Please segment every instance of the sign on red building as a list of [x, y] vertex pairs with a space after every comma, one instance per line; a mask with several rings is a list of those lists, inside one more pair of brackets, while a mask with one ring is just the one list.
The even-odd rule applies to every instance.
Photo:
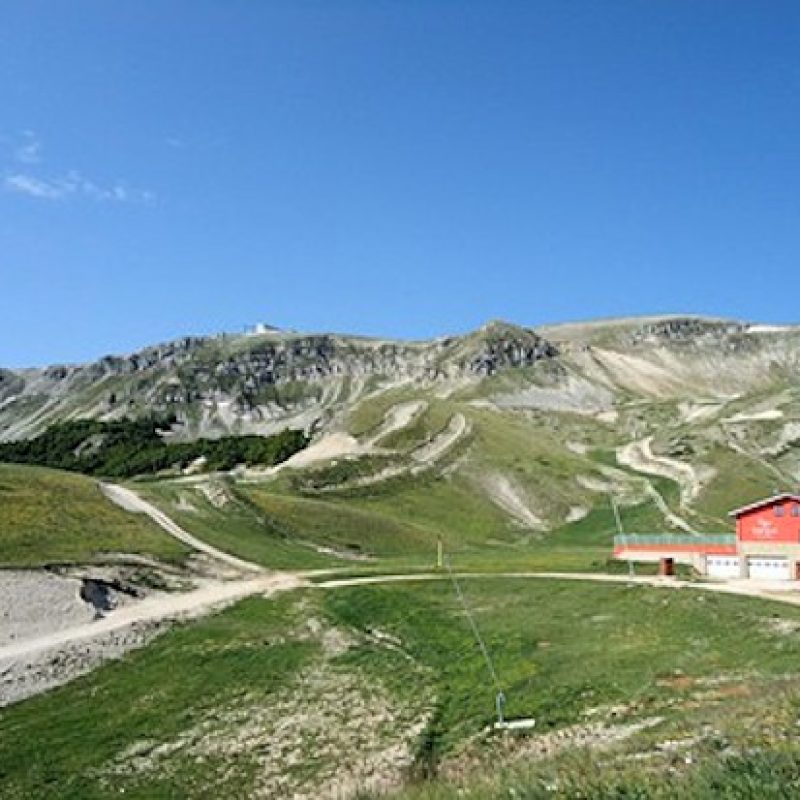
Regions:
[[800, 543], [800, 496], [783, 494], [731, 512], [736, 519], [737, 538], [742, 541], [769, 541], [789, 543]]

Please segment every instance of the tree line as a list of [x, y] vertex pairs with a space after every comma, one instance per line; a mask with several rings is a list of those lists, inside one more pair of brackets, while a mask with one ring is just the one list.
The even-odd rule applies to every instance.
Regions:
[[136, 419], [124, 419], [107, 422], [85, 419], [56, 423], [38, 436], [24, 440], [0, 443], [0, 461], [38, 465], [100, 476], [123, 478], [155, 473], [169, 469], [183, 469], [201, 457], [205, 459], [204, 470], [229, 470], [239, 464], [270, 466], [276, 465], [307, 446], [309, 439], [301, 430], [285, 430], [272, 436], [236, 435], [182, 442], [172, 442], [163, 438], [163, 433], [178, 421], [174, 416], [162, 417], [152, 415]]

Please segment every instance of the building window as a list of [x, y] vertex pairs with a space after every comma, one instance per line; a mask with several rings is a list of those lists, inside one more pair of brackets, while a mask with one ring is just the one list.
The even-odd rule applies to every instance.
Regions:
[[794, 517], [800, 517], [800, 505], [796, 504], [792, 505], [791, 514]]
[[777, 505], [779, 506], [775, 506], [775, 516], [778, 517], [783, 517], [785, 514], [785, 510], [783, 506], [781, 505]]

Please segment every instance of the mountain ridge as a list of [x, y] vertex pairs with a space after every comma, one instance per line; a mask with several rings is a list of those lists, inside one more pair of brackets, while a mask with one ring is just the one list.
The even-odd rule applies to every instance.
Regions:
[[[306, 516], [310, 497], [323, 508], [380, 505], [382, 513], [422, 515], [414, 525], [392, 529], [392, 541], [422, 527], [441, 530], [460, 543], [467, 528], [518, 547], [544, 536], [608, 544], [615, 525], [607, 498], [615, 496], [627, 531], [714, 532], [728, 529], [727, 512], [779, 487], [793, 489], [800, 480], [800, 329], [691, 315], [667, 315], [532, 329], [495, 319], [466, 334], [412, 342], [327, 334], [270, 331], [251, 336], [189, 337], [77, 367], [59, 366], [0, 375], [0, 439], [14, 440], [34, 437], [56, 422], [87, 418], [108, 421], [154, 414], [178, 421], [163, 436], [175, 442], [244, 434], [272, 435], [287, 429], [304, 431], [311, 444], [281, 465], [264, 469], [237, 464], [221, 481], [257, 485]], [[217, 476], [195, 475], [173, 462], [158, 475], [186, 494], [182, 505], [195, 508]], [[465, 508], [472, 510], [456, 524], [443, 523]]]
[[[174, 413], [182, 422], [185, 436], [233, 433], [272, 433], [290, 425], [321, 429], [338, 416], [336, 411], [397, 385], [412, 384], [423, 390], [481, 395], [481, 384], [517, 373], [527, 386], [495, 386], [507, 407], [511, 395], [527, 406], [558, 410], [554, 396], [603, 395], [603, 403], [589, 402], [590, 411], [609, 410], [620, 393], [690, 396], [695, 389], [730, 395], [739, 379], [746, 385], [770, 378], [770, 369], [791, 371], [800, 361], [798, 329], [710, 317], [670, 314], [550, 325], [537, 329], [493, 319], [470, 333], [419, 340], [403, 340], [335, 333], [312, 333], [266, 329], [255, 333], [181, 337], [124, 355], [109, 355], [88, 363], [0, 371], [0, 440], [34, 436], [56, 421], [81, 417], [110, 419], [156, 412]], [[582, 411], [571, 400], [563, 410]]]

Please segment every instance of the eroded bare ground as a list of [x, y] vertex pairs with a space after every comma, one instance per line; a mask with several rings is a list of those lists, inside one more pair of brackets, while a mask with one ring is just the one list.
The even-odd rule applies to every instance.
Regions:
[[[125, 585], [129, 592], [138, 596], [127, 599], [124, 592], [102, 585], [99, 598], [87, 593], [87, 588], [103, 582], [94, 577], [87, 581], [32, 572], [16, 584], [25, 587], [24, 592], [6, 601], [15, 612], [7, 611], [0, 634], [0, 708], [65, 683], [130, 650], [144, 645], [173, 621], [189, 619], [221, 609], [246, 597], [254, 595], [268, 596], [303, 585], [303, 579], [291, 574], [264, 574], [231, 580], [187, 576], [186, 584], [191, 587], [184, 591], [167, 591], [131, 584]], [[50, 596], [66, 596], [70, 590], [74, 593], [71, 602], [61, 601], [68, 612], [62, 616], [55, 607], [51, 608], [44, 623], [36, 611], [42, 600], [36, 602], [30, 619], [22, 612], [33, 584], [51, 583], [60, 581], [57, 589], [48, 588]]]
[[597, 720], [587, 719], [581, 723], [551, 731], [530, 734], [496, 733], [490, 730], [474, 738], [457, 754], [443, 763], [440, 770], [441, 776], [450, 782], [459, 782], [501, 765], [507, 766], [514, 763], [544, 761], [573, 750], [579, 750], [597, 752], [609, 749], [643, 732], [659, 726], [664, 720], [660, 715], [622, 721], [613, 719], [618, 712], [627, 713], [627, 709], [597, 709], [605, 719]]
[[[241, 791], [243, 763], [252, 783], [246, 791], [247, 797], [308, 799], [352, 797], [363, 791], [381, 792], [401, 784], [415, 757], [417, 741], [430, 720], [435, 697], [397, 696], [374, 675], [339, 659], [353, 647], [368, 643], [363, 634], [327, 625], [312, 617], [285, 640], [310, 641], [319, 646], [319, 656], [286, 686], [265, 697], [249, 693], [237, 697], [223, 707], [210, 710], [206, 716], [168, 741], [140, 740], [98, 769], [98, 776], [109, 789], [123, 782], [147, 784], [155, 774], [162, 777], [187, 769], [187, 765], [203, 765], [206, 784], [201, 796], [225, 796], [226, 792]], [[409, 663], [408, 670], [424, 672], [423, 668]]]
[[130, 650], [144, 646], [169, 627], [168, 620], [140, 622], [83, 639], [77, 639], [31, 651], [12, 657], [0, 658], [0, 706], [16, 702], [56, 687], [87, 673], [106, 662], [120, 657]]
[[132, 512], [148, 514], [166, 532], [197, 550], [181, 568], [119, 553], [117, 561], [109, 554], [107, 564], [51, 570], [0, 571], [0, 708], [62, 684], [134, 648], [145, 645], [173, 620], [192, 618], [218, 609], [254, 594], [268, 595], [300, 586], [304, 581], [297, 575], [269, 573], [257, 565], [238, 559], [197, 540], [164, 514], [130, 490], [106, 484], [103, 491]]
[[[149, 642], [164, 626], [156, 622], [134, 624], [125, 629], [104, 631], [91, 639], [60, 640], [75, 630], [86, 630], [106, 616], [145, 597], [152, 590], [140, 580], [180, 589], [183, 583], [175, 573], [165, 571], [160, 578], [152, 562], [141, 566], [76, 567], [60, 570], [6, 570], [0, 574], [0, 655], [0, 692], [0, 705], [8, 704], [53, 687], [90, 670], [105, 660], [118, 657], [127, 650]], [[42, 647], [28, 647], [37, 641]]]

